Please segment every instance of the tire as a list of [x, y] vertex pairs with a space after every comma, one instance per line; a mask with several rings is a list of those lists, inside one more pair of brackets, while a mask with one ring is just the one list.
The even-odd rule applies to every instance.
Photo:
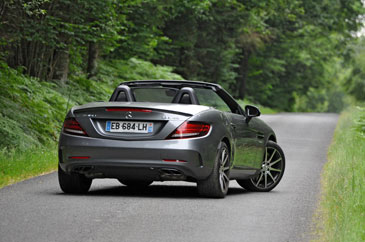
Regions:
[[128, 180], [118, 179], [118, 180], [120, 183], [129, 187], [136, 188], [144, 188], [152, 184], [153, 182], [154, 181], [134, 180]]
[[58, 176], [59, 184], [61, 189], [64, 193], [75, 194], [84, 194], [88, 192], [90, 188], [92, 181], [92, 179], [87, 178], [83, 175], [74, 173], [73, 174], [69, 174], [65, 173], [58, 165]]
[[229, 184], [230, 160], [230, 153], [227, 145], [223, 142], [221, 142], [218, 147], [218, 151], [213, 168], [213, 170], [209, 177], [206, 180], [198, 181], [197, 186], [198, 192], [201, 196], [215, 198], [224, 198], [228, 192]]
[[253, 178], [249, 179], [241, 180], [237, 180], [237, 183], [242, 187], [249, 191], [264, 192], [268, 192], [275, 188], [279, 183], [284, 173], [285, 167], [285, 157], [283, 152], [280, 146], [274, 142], [270, 141], [267, 144], [261, 170], [259, 175]]

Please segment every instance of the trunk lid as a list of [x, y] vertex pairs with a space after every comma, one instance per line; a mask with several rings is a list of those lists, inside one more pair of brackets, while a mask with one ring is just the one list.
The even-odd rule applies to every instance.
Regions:
[[135, 102], [95, 102], [72, 108], [71, 111], [75, 117], [90, 137], [109, 139], [130, 140], [159, 140], [164, 139], [180, 125], [186, 120], [192, 116], [201, 112], [209, 109], [209, 107], [197, 105], [176, 104]]

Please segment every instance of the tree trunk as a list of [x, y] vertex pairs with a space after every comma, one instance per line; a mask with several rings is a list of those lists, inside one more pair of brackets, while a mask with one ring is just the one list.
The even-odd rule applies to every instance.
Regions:
[[88, 78], [90, 78], [96, 75], [97, 71], [97, 60], [99, 53], [99, 48], [97, 43], [93, 42], [89, 42], [88, 49], [88, 63], [87, 68]]
[[66, 82], [68, 77], [69, 63], [69, 53], [68, 49], [66, 49], [56, 50], [55, 55], [56, 55], [54, 61], [55, 61], [54, 66], [54, 72], [52, 78], [52, 79], [61, 81], [62, 83]]
[[5, 5], [7, 4], [6, 1], [3, 1], [3, 3], [0, 3], [0, 22], [2, 22], [2, 20], [5, 10], [7, 6]]
[[238, 83], [238, 96], [240, 99], [244, 99], [245, 98], [246, 90], [247, 72], [248, 66], [249, 54], [247, 51], [243, 50], [242, 51], [242, 59], [239, 68], [239, 75], [237, 79]]

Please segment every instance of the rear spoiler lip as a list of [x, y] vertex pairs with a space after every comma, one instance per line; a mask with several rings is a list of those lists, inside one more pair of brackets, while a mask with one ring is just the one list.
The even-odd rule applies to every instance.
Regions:
[[88, 110], [92, 109], [109, 108], [135, 108], [148, 109], [154, 111], [163, 112], [167, 112], [187, 116], [192, 116], [204, 111], [211, 109], [211, 107], [200, 105], [179, 104], [175, 103], [174, 104], [164, 103], [160, 103], [138, 102], [93, 102], [80, 106], [76, 106], [71, 109], [71, 113], [76, 114]]

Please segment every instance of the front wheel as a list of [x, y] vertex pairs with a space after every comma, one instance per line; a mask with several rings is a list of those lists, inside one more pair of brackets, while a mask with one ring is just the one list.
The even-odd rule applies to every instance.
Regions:
[[200, 181], [199, 180], [197, 184], [198, 192], [201, 196], [217, 198], [224, 198], [228, 192], [229, 182], [230, 160], [230, 153], [227, 144], [221, 142], [218, 147], [218, 151], [212, 172], [208, 179]]
[[90, 188], [92, 181], [92, 179], [86, 178], [84, 175], [80, 174], [73, 173], [69, 174], [65, 173], [58, 165], [58, 175], [59, 183], [61, 190], [65, 193], [76, 194], [80, 194], [87, 193]]
[[267, 144], [265, 151], [264, 158], [261, 169], [260, 174], [254, 178], [242, 180], [236, 180], [239, 185], [247, 190], [251, 191], [266, 192], [270, 191], [278, 185], [284, 173], [285, 167], [285, 157], [283, 152], [280, 146], [274, 142], [270, 141]]

